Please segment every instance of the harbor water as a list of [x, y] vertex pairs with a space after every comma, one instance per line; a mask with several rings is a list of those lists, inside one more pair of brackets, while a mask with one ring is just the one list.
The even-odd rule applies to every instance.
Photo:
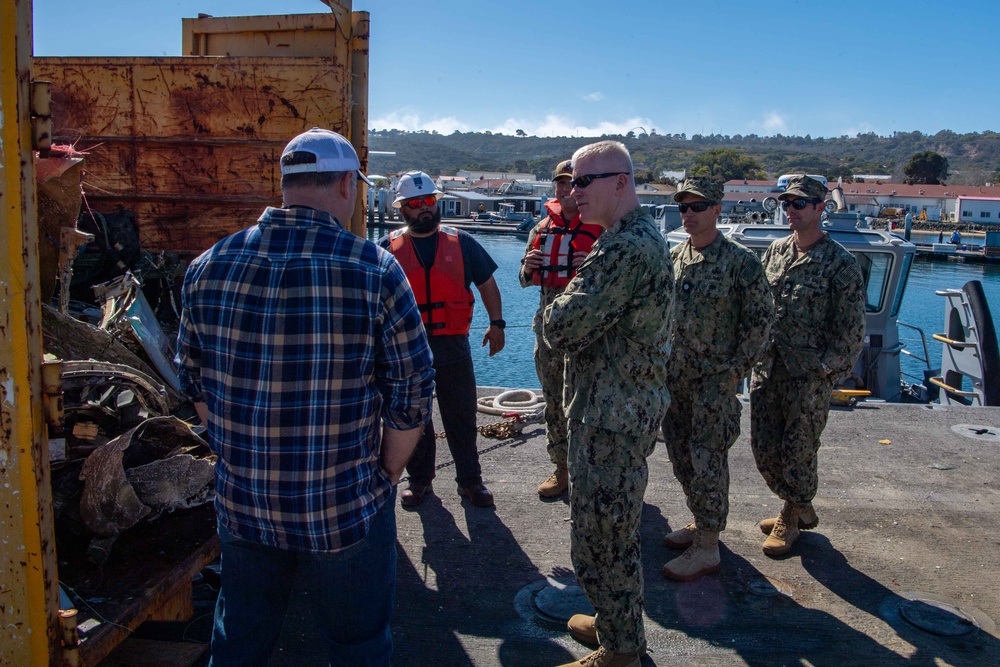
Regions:
[[[505, 349], [491, 359], [480, 345], [489, 320], [476, 293], [477, 302], [470, 336], [478, 385], [510, 388], [535, 388], [539, 386], [533, 363], [534, 336], [530, 324], [538, 305], [538, 287], [521, 288], [518, 278], [518, 272], [525, 245], [525, 238], [504, 234], [474, 234], [478, 240], [500, 266], [495, 275], [503, 300], [504, 319], [507, 323]], [[941, 356], [941, 345], [931, 339], [931, 334], [944, 332], [944, 298], [935, 294], [938, 290], [961, 287], [970, 280], [981, 280], [996, 323], [1000, 306], [1000, 265], [967, 263], [958, 261], [927, 261], [919, 259], [913, 262], [898, 320], [922, 329], [926, 337], [931, 365], [938, 368]], [[924, 363], [904, 354], [902, 364], [905, 378], [910, 381], [921, 380]], [[906, 328], [901, 328], [900, 336], [907, 349], [920, 356], [924, 355], [919, 336]]]

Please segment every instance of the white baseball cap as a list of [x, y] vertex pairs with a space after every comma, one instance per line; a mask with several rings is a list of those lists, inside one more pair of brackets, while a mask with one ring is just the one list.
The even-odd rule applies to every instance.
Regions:
[[[360, 170], [360, 161], [352, 144], [344, 136], [329, 130], [315, 127], [291, 139], [282, 152], [281, 175], [299, 173], [346, 172], [355, 171], [362, 180], [370, 186], [374, 184]], [[316, 157], [314, 162], [284, 164], [284, 157], [291, 153], [309, 153]]]

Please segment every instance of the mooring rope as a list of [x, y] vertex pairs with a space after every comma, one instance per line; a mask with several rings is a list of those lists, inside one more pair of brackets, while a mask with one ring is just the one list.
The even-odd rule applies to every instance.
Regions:
[[487, 414], [501, 416], [510, 416], [511, 414], [530, 415], [543, 412], [545, 404], [544, 398], [531, 390], [523, 389], [512, 389], [495, 396], [482, 396], [477, 401], [477, 411]]

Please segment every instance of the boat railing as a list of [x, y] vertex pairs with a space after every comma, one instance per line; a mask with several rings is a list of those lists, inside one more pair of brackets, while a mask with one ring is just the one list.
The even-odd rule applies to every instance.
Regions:
[[[918, 361], [923, 363], [926, 370], [931, 370], [931, 365], [929, 359], [929, 350], [925, 333], [919, 327], [899, 321], [898, 326], [914, 331], [918, 334], [923, 354], [922, 356], [906, 348], [906, 344], [910, 339], [902, 340], [902, 349], [900, 349], [900, 353]], [[903, 371], [903, 375], [922, 381], [925, 379]], [[916, 337], [911, 340], [916, 340]]]
[[[900, 353], [924, 364], [920, 375], [907, 371], [902, 363], [900, 369], [900, 376], [901, 390], [905, 400], [914, 400], [920, 403], [928, 403], [936, 401], [939, 395], [939, 390], [932, 380], [933, 376], [940, 373], [940, 369], [931, 367], [929, 350], [925, 333], [918, 327], [901, 322], [896, 322], [900, 328]], [[907, 348], [907, 342], [915, 343], [919, 340], [922, 355]], [[910, 330], [916, 332], [916, 336], [903, 336], [903, 329]]]

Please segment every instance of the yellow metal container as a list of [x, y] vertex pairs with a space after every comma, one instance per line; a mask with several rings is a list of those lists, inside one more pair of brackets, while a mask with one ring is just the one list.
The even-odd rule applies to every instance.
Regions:
[[3, 618], [0, 628], [0, 665], [45, 665], [58, 663], [58, 593], [47, 446], [43, 427], [38, 243], [32, 150], [33, 125], [30, 110], [31, 2], [0, 0], [0, 246], [4, 255], [0, 263], [0, 421], [0, 537], [0, 608]]
[[[200, 42], [201, 56], [170, 58], [32, 58], [32, 2], [23, 0], [0, 0], [0, 245], [4, 256], [0, 264], [0, 519], [0, 665], [51, 665], [87, 663], [78, 649], [69, 609], [61, 626], [44, 399], [47, 388], [51, 414], [57, 413], [59, 392], [51, 378], [43, 385], [37, 214], [33, 149], [46, 150], [49, 138], [87, 150], [84, 181], [90, 206], [111, 212], [121, 205], [136, 212], [145, 249], [198, 253], [219, 238], [251, 224], [265, 204], [280, 202], [280, 177], [275, 166], [282, 147], [292, 136], [313, 126], [327, 127], [352, 138], [366, 168], [368, 13], [350, 13], [350, 3], [330, 0], [332, 14], [300, 17], [250, 17], [185, 21], [185, 44]], [[51, 81], [50, 95], [37, 85], [32, 113], [31, 80]], [[356, 214], [351, 230], [364, 234], [363, 218]], [[150, 608], [154, 619], [163, 610]]]

